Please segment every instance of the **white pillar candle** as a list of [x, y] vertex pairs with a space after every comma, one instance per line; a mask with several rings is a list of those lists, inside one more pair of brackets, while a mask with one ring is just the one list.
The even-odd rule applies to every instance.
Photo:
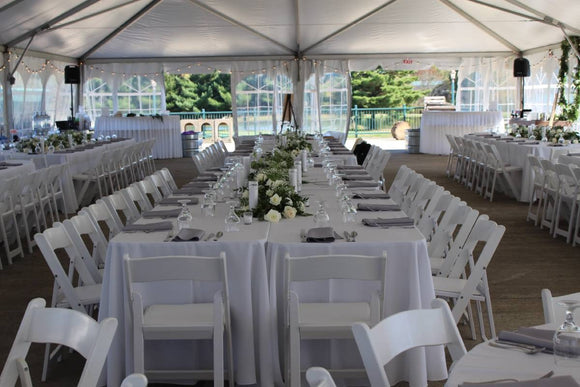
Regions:
[[302, 155], [302, 168], [303, 172], [307, 172], [308, 170], [308, 151], [305, 149], [303, 149], [302, 152], [301, 157]]
[[258, 201], [258, 183], [255, 181], [251, 181], [248, 183], [249, 193], [249, 207], [252, 209], [256, 208]]
[[298, 193], [298, 176], [297, 178], [298, 173], [297, 168], [293, 168], [289, 169], [289, 179], [290, 183], [295, 189]]
[[72, 148], [73, 146], [73, 139], [72, 134], [69, 134], [68, 137], [69, 147]]

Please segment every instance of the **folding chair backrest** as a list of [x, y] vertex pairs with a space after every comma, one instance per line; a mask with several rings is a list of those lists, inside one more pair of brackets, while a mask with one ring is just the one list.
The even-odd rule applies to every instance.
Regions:
[[126, 201], [125, 196], [120, 193], [121, 192], [117, 192], [107, 196], [102, 199], [108, 207], [110, 211], [116, 215], [122, 223], [119, 213], [120, 211], [122, 213], [125, 219], [124, 225], [130, 224], [139, 218], [140, 214], [137, 208], [132, 200]]
[[[113, 237], [120, 232], [121, 228], [123, 227], [120, 220], [116, 214], [111, 212], [105, 202], [99, 199], [96, 203], [92, 204], [87, 207], [83, 208], [80, 212], [86, 213], [90, 216], [92, 221], [102, 229], [103, 235], [106, 235], [108, 240], [109, 240]], [[108, 229], [108, 234], [104, 231], [99, 222], [104, 222]]]
[[560, 194], [564, 196], [570, 197], [571, 195], [575, 199], [578, 192], [578, 182], [572, 170], [568, 164], [557, 163], [555, 166], [556, 171], [560, 180]]
[[162, 172], [158, 170], [153, 175], [152, 173], [151, 177], [155, 184], [161, 191], [163, 196], [165, 197], [171, 195], [172, 191], [173, 191], [166, 180]]
[[448, 191], [439, 191], [440, 193], [437, 198], [431, 200], [420, 218], [417, 226], [421, 232], [427, 239], [429, 241], [440, 225], [445, 224], [451, 217], [451, 215], [455, 210], [459, 204], [460, 200], [459, 198], [454, 196]]
[[104, 364], [117, 327], [117, 320], [113, 318], [107, 318], [99, 323], [87, 315], [73, 310], [58, 308], [46, 308], [44, 299], [38, 298], [30, 301], [24, 315], [17, 333], [0, 378], [0, 386], [14, 386], [19, 377], [24, 378], [29, 377], [28, 370], [18, 366], [19, 359], [24, 360], [32, 343], [44, 343], [61, 344], [73, 349], [82, 355], [86, 360], [78, 385], [83, 386], [96, 386]]
[[163, 168], [159, 170], [159, 171], [169, 187], [172, 191], [178, 188], [172, 175], [168, 168]]
[[337, 387], [332, 377], [329, 372], [325, 368], [319, 367], [310, 367], [306, 372], [306, 379], [310, 387]]
[[363, 323], [355, 323], [352, 328], [354, 336], [372, 387], [384, 387], [390, 385], [384, 366], [390, 362], [394, 357], [412, 348], [439, 345], [446, 345], [454, 363], [466, 354], [466, 350], [450, 311], [447, 303], [440, 299], [434, 299], [431, 304], [431, 309], [418, 309], [401, 312], [388, 317], [372, 328]]
[[569, 294], [556, 297], [553, 297], [551, 291], [548, 289], [542, 289], [541, 293], [542, 297], [543, 308], [545, 321], [546, 324], [560, 324], [565, 321], [566, 313], [567, 308], [560, 302], [567, 301], [572, 301], [580, 303], [580, 292], [578, 293]]
[[145, 197], [140, 189], [137, 184], [138, 183], [133, 183], [128, 187], [121, 190], [121, 194], [125, 197], [126, 202], [133, 202], [137, 206], [138, 204], [138, 209], [141, 213], [144, 211], [150, 211], [153, 207], [150, 201]]
[[537, 157], [531, 154], [528, 154], [528, 161], [532, 170], [534, 174], [534, 183], [539, 185], [543, 187], [545, 180], [544, 170], [540, 161]]
[[560, 180], [558, 174], [554, 165], [550, 160], [546, 159], [541, 159], [540, 162], [543, 168], [545, 177], [545, 184], [547, 188], [551, 190], [558, 191], [560, 184]]
[[[151, 180], [147, 178], [136, 183], [142, 193], [150, 202], [152, 204], [159, 202], [163, 198], [160, 192], [155, 185]], [[148, 197], [151, 196], [151, 198]]]

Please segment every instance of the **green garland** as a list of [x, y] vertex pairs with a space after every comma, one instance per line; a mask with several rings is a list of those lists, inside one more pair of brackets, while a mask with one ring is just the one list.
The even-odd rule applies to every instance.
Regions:
[[[561, 108], [562, 112], [558, 117], [559, 120], [575, 122], [578, 118], [580, 107], [580, 60], [577, 59], [577, 64], [573, 75], [572, 86], [575, 90], [574, 99], [573, 103], [568, 103], [566, 97], [566, 87], [569, 68], [568, 60], [571, 48], [570, 44], [567, 40], [563, 40], [561, 44], [562, 54], [560, 61], [560, 68], [558, 76], [559, 84], [559, 95], [558, 104]], [[580, 37], [577, 36], [573, 36], [569, 38], [575, 46], [578, 51], [580, 48]]]

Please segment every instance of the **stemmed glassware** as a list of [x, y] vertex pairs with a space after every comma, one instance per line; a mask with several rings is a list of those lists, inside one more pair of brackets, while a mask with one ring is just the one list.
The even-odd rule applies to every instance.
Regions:
[[558, 368], [562, 367], [563, 368], [572, 367], [576, 368], [580, 367], [580, 328], [574, 323], [574, 312], [580, 305], [580, 301], [574, 300], [564, 300], [559, 302], [559, 304], [566, 308], [566, 315], [565, 320], [561, 326], [555, 331], [554, 338], [554, 357], [555, 363]]
[[228, 202], [229, 206], [229, 210], [225, 218], [225, 230], [226, 232], [230, 232], [239, 231], [240, 218], [238, 216], [235, 211], [235, 202], [231, 201], [233, 202]]
[[317, 227], [329, 227], [330, 225], [330, 218], [326, 208], [326, 202], [322, 200], [319, 203], [318, 208], [315, 214], [314, 215], [313, 219]]
[[183, 199], [178, 201], [181, 205], [181, 211], [178, 216], [177, 218], [177, 222], [178, 230], [180, 230], [184, 228], [190, 228], [193, 218], [192, 214], [187, 205], [190, 201], [189, 199]]

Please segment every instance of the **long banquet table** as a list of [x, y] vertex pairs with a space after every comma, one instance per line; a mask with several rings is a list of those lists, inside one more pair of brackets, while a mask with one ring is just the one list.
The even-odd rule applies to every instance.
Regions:
[[521, 188], [519, 201], [528, 202], [532, 200], [533, 190], [533, 172], [529, 164], [528, 158], [528, 154], [534, 155], [541, 159], [547, 159], [557, 163], [560, 156], [567, 154], [569, 152], [575, 152], [580, 151], [580, 145], [576, 144], [561, 146], [557, 146], [551, 143], [543, 143], [535, 144], [532, 142], [526, 142], [522, 139], [523, 142], [516, 142], [516, 140], [509, 141], [501, 140], [500, 138], [474, 134], [464, 136], [467, 138], [495, 145], [498, 150], [503, 161], [508, 164], [521, 167], [523, 171], [521, 177], [517, 177], [515, 184], [518, 184]]
[[[255, 220], [252, 225], [240, 225], [240, 231], [227, 233], [217, 242], [164, 242], [169, 232], [133, 233], [121, 233], [110, 241], [107, 253], [99, 318], [114, 317], [119, 318], [119, 327], [109, 354], [107, 369], [108, 385], [118, 385], [124, 376], [132, 372], [132, 351], [130, 313], [124, 280], [122, 260], [123, 254], [129, 254], [132, 258], [163, 255], [198, 255], [215, 256], [225, 250], [228, 269], [236, 382], [243, 385], [257, 383], [262, 386], [282, 385], [283, 343], [284, 331], [281, 302], [281, 290], [283, 274], [283, 256], [287, 252], [294, 256], [335, 253], [378, 254], [387, 250], [388, 293], [384, 301], [385, 316], [407, 309], [428, 307], [434, 296], [433, 285], [425, 240], [416, 229], [374, 229], [363, 226], [360, 222], [344, 224], [333, 201], [335, 194], [321, 178], [321, 168], [309, 169], [305, 177], [304, 193], [310, 195], [312, 203], [323, 198], [329, 202], [329, 213], [336, 231], [358, 230], [359, 237], [356, 243], [346, 243], [343, 239], [330, 243], [301, 243], [300, 230], [315, 227], [311, 217], [301, 217], [274, 224]], [[425, 385], [428, 380], [438, 380], [446, 377], [446, 366], [442, 347], [411, 351], [394, 362], [391, 370], [396, 380], [409, 380], [412, 385]], [[193, 354], [191, 344], [159, 342], [146, 346], [148, 362], [158, 367], [178, 367], [182, 365], [211, 366], [211, 346], [197, 345]], [[146, 304], [161, 301], [211, 300], [214, 288], [206, 285], [192, 288], [188, 285], [163, 284], [150, 288], [143, 295]], [[303, 359], [308, 362], [315, 353], [318, 361], [322, 350], [328, 363], [362, 367], [355, 344], [334, 342], [330, 345], [304, 343]], [[330, 301], [363, 296], [371, 290], [355, 282], [348, 284], [346, 290], [338, 291], [335, 283], [302, 289], [306, 296]], [[225, 205], [218, 205], [215, 217], [202, 217], [199, 205], [191, 205], [195, 227], [214, 233], [224, 228]], [[401, 216], [400, 212], [359, 213], [357, 218], [381, 216]], [[159, 221], [152, 219], [139, 219], [139, 223]], [[166, 206], [162, 209], [178, 208]]]
[[420, 145], [420, 152], [428, 154], [440, 154], [447, 155], [450, 151], [450, 147], [445, 136], [447, 134], [462, 136], [469, 133], [487, 131], [488, 129], [503, 130], [504, 126], [504, 122], [501, 112], [455, 112], [425, 111], [422, 115], [421, 122]]
[[139, 142], [155, 138], [156, 142], [152, 150], [153, 157], [158, 159], [179, 158], [183, 156], [182, 150], [181, 137], [180, 121], [178, 116], [161, 116], [160, 118], [146, 117], [97, 117], [95, 124], [95, 136], [109, 136], [116, 135], [119, 137], [132, 138]]

